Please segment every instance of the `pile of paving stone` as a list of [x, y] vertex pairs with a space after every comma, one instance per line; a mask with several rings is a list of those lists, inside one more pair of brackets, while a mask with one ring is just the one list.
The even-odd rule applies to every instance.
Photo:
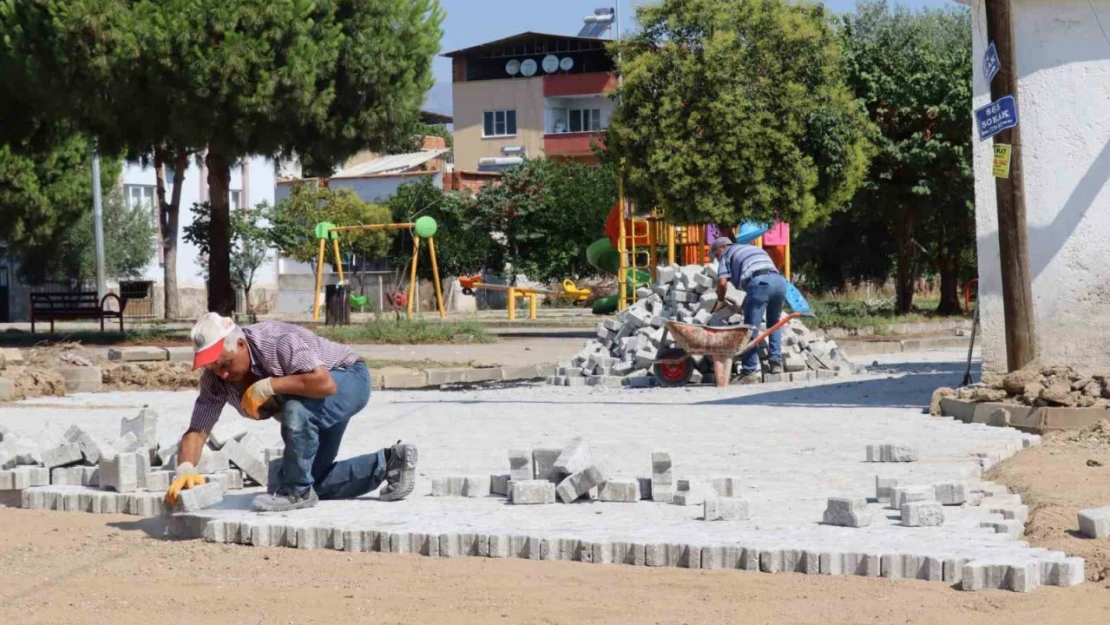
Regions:
[[[602, 320], [596, 326], [598, 338], [587, 341], [582, 350], [546, 381], [558, 386], [654, 386], [657, 382], [652, 373], [652, 365], [661, 351], [677, 346], [669, 331], [664, 337], [664, 323], [672, 320], [696, 325], [725, 326], [742, 324], [741, 304], [745, 293], [729, 284], [724, 304], [719, 302], [716, 290], [716, 271], [713, 266], [693, 265], [659, 267], [654, 288], [643, 287], [637, 290], [637, 301], [611, 319]], [[783, 372], [775, 375], [769, 372], [766, 340], [758, 347], [763, 365], [762, 382], [804, 381], [851, 374], [853, 366], [835, 342], [810, 330], [797, 318], [783, 328]], [[692, 384], [713, 382], [713, 360], [707, 355], [693, 355], [696, 369], [688, 381]], [[737, 360], [733, 369], [738, 373], [741, 365]], [[759, 333], [767, 328], [762, 324]]]
[[[0, 431], [0, 502], [18, 507], [156, 516], [165, 512], [163, 498], [175, 475], [177, 443], [159, 444], [157, 412], [144, 407], [136, 417], [122, 419], [119, 438], [110, 443], [75, 424], [64, 431], [48, 427], [35, 437], [21, 436], [4, 428]], [[281, 457], [282, 449], [266, 447], [240, 423], [222, 423], [212, 430], [196, 471], [207, 478], [208, 484], [183, 492], [177, 507], [183, 511], [193, 511], [218, 503], [226, 490], [241, 489], [247, 484], [267, 485], [270, 475], [270, 461]]]
[[955, 397], [962, 400], [978, 402], [998, 402], [1040, 407], [1097, 408], [1110, 408], [1110, 375], [1085, 375], [1068, 366], [1032, 366], [1001, 376], [984, 376], [984, 383], [954, 389], [942, 388], [934, 392], [934, 399], [941, 397]]
[[748, 519], [749, 501], [740, 498], [740, 479], [736, 477], [714, 477], [698, 479], [676, 479], [672, 454], [665, 450], [654, 450], [651, 456], [651, 476], [629, 477], [612, 476], [603, 461], [594, 458], [589, 443], [580, 437], [571, 440], [562, 448], [510, 449], [508, 453], [510, 473], [506, 474], [457, 476], [432, 478], [432, 496], [482, 497], [493, 495], [506, 497], [511, 504], [520, 505], [571, 503], [581, 500], [634, 503], [642, 500], [686, 506], [703, 506], [705, 513], [703, 519], [708, 521]]

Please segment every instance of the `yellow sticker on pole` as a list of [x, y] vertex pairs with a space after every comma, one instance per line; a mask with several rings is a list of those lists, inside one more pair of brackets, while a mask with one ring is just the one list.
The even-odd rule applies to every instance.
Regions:
[[1009, 179], [1012, 150], [1012, 146], [1007, 144], [994, 144], [993, 173], [994, 177]]

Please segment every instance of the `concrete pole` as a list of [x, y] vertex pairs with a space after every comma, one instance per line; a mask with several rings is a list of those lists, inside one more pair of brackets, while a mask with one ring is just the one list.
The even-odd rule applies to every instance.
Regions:
[[96, 144], [94, 142], [92, 157], [92, 180], [96, 266], [96, 282], [98, 299], [104, 297], [107, 292], [105, 273], [102, 197], [99, 160]]

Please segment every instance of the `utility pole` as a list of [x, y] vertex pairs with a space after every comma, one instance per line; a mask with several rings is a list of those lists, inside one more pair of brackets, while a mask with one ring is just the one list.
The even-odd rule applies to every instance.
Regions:
[[98, 299], [102, 299], [107, 293], [105, 274], [103, 223], [100, 171], [98, 151], [94, 142], [92, 157], [92, 180], [95, 246], [96, 260], [96, 282]]
[[[1027, 235], [1021, 133], [1019, 125], [995, 135], [994, 142], [1012, 145], [1010, 178], [995, 177], [997, 213], [1008, 371], [1015, 371], [1036, 359], [1036, 343]], [[1013, 96], [1020, 112], [1013, 25], [1013, 0], [985, 0], [988, 40], [994, 41], [1000, 61], [1000, 70], [991, 85], [991, 101], [996, 101], [1007, 95]]]

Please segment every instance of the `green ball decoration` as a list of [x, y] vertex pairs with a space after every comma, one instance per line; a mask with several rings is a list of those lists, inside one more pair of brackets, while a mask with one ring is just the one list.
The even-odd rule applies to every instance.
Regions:
[[421, 238], [430, 238], [434, 236], [437, 230], [438, 225], [434, 218], [427, 216], [422, 216], [415, 221], [415, 227], [414, 229], [417, 236]]

